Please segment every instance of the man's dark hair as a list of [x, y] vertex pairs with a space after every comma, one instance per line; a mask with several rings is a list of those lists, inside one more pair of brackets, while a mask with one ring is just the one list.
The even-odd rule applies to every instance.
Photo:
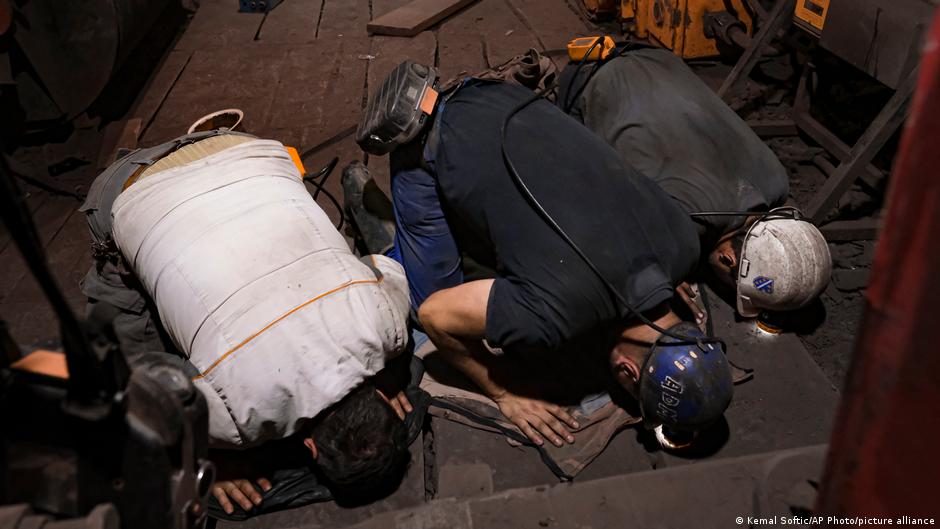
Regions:
[[322, 417], [316, 421], [311, 430], [317, 449], [317, 469], [336, 499], [353, 503], [370, 499], [391, 491], [400, 482], [409, 460], [406, 427], [387, 403], [378, 394], [374, 385], [366, 382], [323, 413]]

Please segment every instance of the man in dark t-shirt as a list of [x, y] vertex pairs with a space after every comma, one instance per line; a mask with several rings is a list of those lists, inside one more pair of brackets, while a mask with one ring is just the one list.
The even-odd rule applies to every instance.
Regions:
[[[437, 151], [428, 162], [451, 222], [461, 226], [455, 233], [457, 245], [479, 262], [489, 264], [496, 272], [487, 309], [486, 339], [507, 350], [553, 350], [600, 323], [625, 317], [606, 287], [575, 252], [534, 210], [515, 186], [500, 155], [500, 126], [508, 111], [529, 96], [522, 87], [500, 83], [468, 83], [443, 105], [435, 132], [439, 135]], [[514, 117], [508, 129], [507, 150], [533, 195], [629, 302], [640, 311], [649, 310], [672, 297], [673, 286], [691, 272], [697, 261], [698, 243], [693, 222], [656, 185], [625, 166], [614, 151], [545, 101], [537, 101]]]
[[[646, 418], [678, 426], [700, 427], [720, 417], [731, 397], [730, 372], [721, 350], [710, 347], [708, 352], [693, 345], [658, 343], [665, 328], [672, 334], [693, 332], [667, 306], [676, 285], [696, 267], [699, 251], [695, 225], [676, 203], [654, 183], [636, 173], [603, 141], [548, 102], [538, 100], [518, 112], [507, 126], [506, 151], [534, 197], [593, 263], [599, 274], [540, 215], [515, 183], [502, 156], [501, 127], [512, 110], [532, 96], [530, 91], [511, 84], [467, 80], [435, 107], [433, 125], [391, 153], [393, 202], [396, 220], [396, 242], [392, 255], [404, 263], [419, 321], [444, 357], [495, 400], [503, 414], [538, 444], [544, 436], [556, 444], [574, 440], [563, 423], [577, 428], [572, 418], [556, 405], [510, 393], [500, 381], [499, 368], [487, 346], [509, 353], [559, 350], [589, 334], [607, 347], [613, 377], [637, 398]], [[492, 277], [474, 280], [464, 273], [467, 260], [492, 270]], [[642, 324], [638, 313], [655, 323], [656, 328]], [[394, 72], [385, 83], [395, 82]]]

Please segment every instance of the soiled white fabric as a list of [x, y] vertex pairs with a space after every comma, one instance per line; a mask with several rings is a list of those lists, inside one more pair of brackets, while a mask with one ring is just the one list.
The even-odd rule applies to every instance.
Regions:
[[178, 346], [202, 374], [194, 380], [208, 400], [210, 409], [210, 442], [215, 446], [245, 447], [288, 435], [384, 366], [385, 359], [398, 353], [406, 346], [409, 299], [404, 272], [398, 263], [382, 256], [372, 256], [372, 268], [359, 260], [305, 188], [297, 170], [283, 146], [277, 141], [253, 140], [142, 179], [118, 196], [112, 209], [114, 240], [157, 306], [163, 325]]

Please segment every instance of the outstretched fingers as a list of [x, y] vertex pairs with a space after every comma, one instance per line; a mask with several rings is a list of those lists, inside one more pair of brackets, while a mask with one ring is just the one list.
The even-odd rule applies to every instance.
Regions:
[[[262, 504], [262, 496], [250, 481], [245, 479], [238, 479], [229, 481], [219, 481], [213, 486], [212, 493], [225, 513], [230, 514], [234, 511], [234, 505], [236, 504], [246, 511], [251, 510], [254, 506]], [[271, 484], [266, 478], [259, 478], [256, 483], [265, 491], [271, 490]]]

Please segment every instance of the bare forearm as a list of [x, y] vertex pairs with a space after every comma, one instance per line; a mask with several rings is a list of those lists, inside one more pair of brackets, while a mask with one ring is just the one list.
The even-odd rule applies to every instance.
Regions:
[[428, 298], [419, 309], [419, 319], [432, 341], [447, 361], [476, 383], [485, 394], [495, 399], [505, 394], [506, 390], [494, 381], [494, 373], [498, 359], [485, 348], [482, 342], [485, 335], [486, 323], [486, 308], [493, 279], [470, 282], [451, 288], [438, 291]]
[[432, 295], [419, 309], [419, 319], [433, 342], [446, 360], [467, 376], [488, 396], [497, 402], [501, 413], [539, 446], [543, 443], [542, 434], [560, 447], [564, 440], [574, 443], [574, 438], [561, 422], [565, 422], [572, 428], [579, 427], [573, 418], [558, 406], [542, 401], [513, 394], [495, 380], [503, 378], [501, 359], [484, 348], [483, 341], [486, 331], [486, 311], [493, 280], [480, 280], [438, 292]]

